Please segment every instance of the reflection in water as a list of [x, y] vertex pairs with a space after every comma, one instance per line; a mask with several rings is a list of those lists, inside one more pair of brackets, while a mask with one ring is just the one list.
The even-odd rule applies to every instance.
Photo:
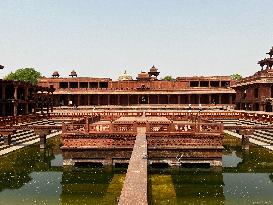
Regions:
[[93, 168], [83, 169], [74, 168], [70, 170], [64, 170], [62, 177], [62, 182], [61, 205], [76, 204], [90, 204], [94, 205], [101, 204], [117, 204], [117, 201], [122, 189], [124, 178], [125, 180], [125, 172], [120, 174], [116, 174], [111, 170], [107, 170], [107, 168]]
[[[0, 158], [0, 205], [12, 204], [60, 204], [64, 205], [85, 204], [116, 204], [121, 192], [125, 176], [126, 168], [117, 169], [112, 167], [92, 168], [62, 167], [62, 156], [59, 147], [59, 140], [56, 138], [49, 141], [48, 149], [40, 151], [39, 146], [35, 145], [12, 153]], [[231, 144], [226, 141], [223, 162], [225, 166], [221, 171], [216, 171], [212, 169], [199, 169], [193, 168], [189, 169], [183, 168], [178, 169], [170, 168], [164, 169], [154, 168], [149, 170], [149, 181], [148, 185], [149, 193], [149, 200], [150, 204], [239, 204], [273, 204], [273, 154], [266, 150], [255, 146], [250, 146], [250, 151], [246, 152], [242, 151], [240, 144], [233, 140]]]
[[151, 194], [150, 197], [150, 204], [224, 204], [223, 183], [223, 176], [221, 172], [201, 171], [188, 170], [188, 171], [177, 170], [173, 170], [168, 173], [154, 173], [149, 176], [150, 184], [149, 189]]
[[263, 148], [252, 145], [249, 152], [242, 150], [239, 140], [228, 138], [225, 142], [225, 149], [223, 159], [224, 168], [221, 172], [217, 172], [210, 170], [193, 169], [189, 170], [183, 168], [177, 169], [160, 170], [150, 169], [149, 182], [149, 200], [150, 204], [231, 204], [273, 204], [273, 153]]
[[241, 158], [236, 156], [236, 151], [232, 151], [232, 153], [230, 154], [223, 155], [222, 158], [223, 167], [237, 167], [240, 162], [242, 162], [242, 159]]

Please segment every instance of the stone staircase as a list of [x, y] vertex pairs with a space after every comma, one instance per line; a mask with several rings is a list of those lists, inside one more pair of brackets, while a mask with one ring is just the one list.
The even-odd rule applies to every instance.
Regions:
[[[270, 146], [273, 145], [273, 130], [264, 130], [256, 129], [253, 134], [253, 135], [250, 136], [251, 139], [255, 139], [254, 140], [259, 142], [258, 144], [266, 146]], [[266, 125], [264, 126], [269, 125], [271, 124], [268, 122], [263, 122], [253, 121], [242, 119], [217, 119], [213, 121], [225, 123], [223, 124], [226, 125]], [[232, 130], [232, 132], [237, 132], [234, 130]]]
[[[2, 136], [0, 136], [0, 150], [2, 150], [11, 147], [11, 146], [23, 144], [29, 141], [31, 141], [35, 139], [39, 139], [39, 135], [35, 135], [34, 130], [18, 130], [13, 134], [11, 136], [11, 144], [9, 145], [5, 145], [4, 142], [4, 137]], [[36, 121], [28, 123], [22, 123], [18, 125], [61, 125], [61, 122], [55, 122], [51, 120], [44, 119], [42, 120]], [[58, 130], [53, 130], [52, 133], [57, 131]]]

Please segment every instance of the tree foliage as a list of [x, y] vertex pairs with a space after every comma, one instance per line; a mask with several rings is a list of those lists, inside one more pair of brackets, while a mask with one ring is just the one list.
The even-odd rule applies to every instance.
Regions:
[[232, 75], [231, 74], [231, 78], [234, 80], [241, 80], [242, 79], [242, 75], [241, 75], [237, 73]]
[[170, 81], [175, 81], [175, 79], [170, 75], [166, 76], [161, 80]]
[[17, 80], [21, 81], [30, 82], [35, 85], [38, 83], [38, 79], [41, 78], [41, 73], [37, 71], [33, 68], [23, 68], [19, 69], [14, 72], [9, 73], [4, 79], [7, 80]]

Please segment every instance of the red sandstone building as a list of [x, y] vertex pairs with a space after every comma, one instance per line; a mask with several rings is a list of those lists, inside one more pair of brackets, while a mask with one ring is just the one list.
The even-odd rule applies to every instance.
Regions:
[[118, 80], [114, 81], [108, 78], [77, 77], [76, 71], [72, 71], [69, 78], [60, 78], [58, 72], [54, 72], [51, 78], [44, 78], [40, 79], [39, 86], [54, 88], [54, 105], [68, 105], [70, 100], [74, 104], [79, 106], [84, 105], [133, 105], [146, 104], [155, 105], [159, 104], [164, 105], [168, 104], [187, 105], [191, 104], [214, 105], [233, 105], [235, 98], [235, 91], [231, 87], [235, 82], [228, 76], [213, 76], [205, 77], [201, 76], [197, 77], [177, 77], [174, 81], [158, 80], [157, 78], [159, 74], [158, 70], [154, 66], [147, 72], [140, 72], [135, 81], [126, 72], [120, 76]]
[[24, 115], [33, 114], [37, 112], [41, 113], [48, 112], [50, 108], [53, 109], [52, 96], [54, 90], [49, 88], [39, 86], [35, 86], [30, 83], [20, 81], [2, 80], [0, 78], [0, 116], [11, 116]]
[[261, 70], [257, 72], [252, 76], [244, 78], [233, 86], [232, 86], [236, 91], [236, 99], [235, 101], [237, 109], [244, 110], [263, 111], [272, 112], [273, 87], [273, 72], [272, 68], [273, 64], [273, 46], [268, 53], [270, 57], [259, 61], [258, 63], [261, 67]]

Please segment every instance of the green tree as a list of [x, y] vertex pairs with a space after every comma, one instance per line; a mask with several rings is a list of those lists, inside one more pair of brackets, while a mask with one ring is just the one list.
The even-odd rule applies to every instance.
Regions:
[[174, 81], [175, 80], [172, 76], [168, 75], [169, 76], [165, 76], [162, 80], [169, 81]]
[[4, 79], [7, 80], [16, 80], [30, 82], [35, 85], [38, 83], [38, 79], [41, 78], [41, 73], [37, 71], [33, 68], [22, 68], [20, 69], [19, 69], [14, 72], [9, 73]]
[[242, 78], [243, 77], [239, 74], [238, 73], [231, 75], [231, 78], [234, 80], [241, 80]]

